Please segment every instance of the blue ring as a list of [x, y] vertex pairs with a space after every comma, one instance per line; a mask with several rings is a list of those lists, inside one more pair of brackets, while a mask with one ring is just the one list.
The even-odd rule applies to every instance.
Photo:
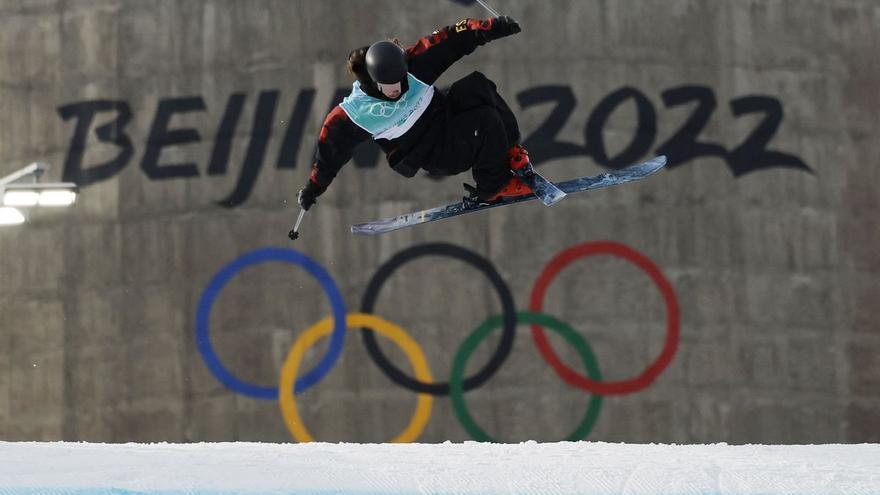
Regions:
[[229, 389], [252, 398], [276, 400], [279, 394], [278, 386], [268, 387], [250, 384], [240, 380], [225, 368], [212, 348], [209, 337], [209, 322], [210, 312], [216, 298], [228, 282], [241, 270], [248, 266], [271, 261], [285, 262], [297, 265], [303, 268], [319, 281], [330, 300], [334, 322], [328, 351], [318, 364], [310, 371], [298, 379], [295, 384], [296, 394], [300, 394], [323, 378], [341, 356], [346, 333], [346, 317], [347, 313], [341, 293], [333, 280], [323, 267], [307, 256], [295, 250], [284, 248], [263, 248], [246, 253], [225, 266], [215, 275], [203, 292], [198, 305], [196, 326], [197, 330], [196, 340], [198, 349], [209, 369], [215, 377]]

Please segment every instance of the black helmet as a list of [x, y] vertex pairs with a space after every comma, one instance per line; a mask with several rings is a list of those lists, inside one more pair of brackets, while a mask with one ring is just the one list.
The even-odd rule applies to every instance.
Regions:
[[407, 70], [406, 54], [402, 48], [396, 44], [390, 41], [379, 41], [370, 46], [366, 54], [366, 62], [367, 70], [371, 78], [378, 83], [387, 84], [392, 84], [400, 82], [406, 78]]

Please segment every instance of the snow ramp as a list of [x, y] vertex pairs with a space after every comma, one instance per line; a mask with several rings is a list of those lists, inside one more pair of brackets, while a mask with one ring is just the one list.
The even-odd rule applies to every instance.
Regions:
[[489, 444], [475, 442], [432, 444], [275, 444], [251, 443], [149, 444], [30, 443], [0, 443], [0, 494], [54, 495], [117, 494], [414, 494], [813, 494], [831, 495], [880, 494], [880, 445], [736, 446], [723, 444], [703, 445], [643, 445], [584, 442]]

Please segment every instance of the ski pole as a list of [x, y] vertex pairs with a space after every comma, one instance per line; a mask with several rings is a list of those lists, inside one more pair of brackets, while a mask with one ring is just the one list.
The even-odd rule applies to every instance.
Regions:
[[303, 207], [301, 209], [294, 227], [289, 233], [288, 236], [291, 240], [296, 240], [299, 236], [298, 230], [303, 219], [304, 215], [306, 211]]
[[478, 3], [482, 6], [494, 17], [500, 17], [500, 14], [496, 11], [483, 0], [477, 0]]

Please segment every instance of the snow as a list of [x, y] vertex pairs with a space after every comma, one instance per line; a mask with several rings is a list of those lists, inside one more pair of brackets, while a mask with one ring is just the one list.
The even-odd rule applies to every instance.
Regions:
[[880, 445], [734, 446], [723, 444], [691, 446], [617, 444], [586, 442], [487, 444], [473, 442], [434, 444], [275, 444], [253, 443], [147, 444], [19, 443], [0, 442], [0, 493], [59, 495], [157, 493], [172, 495], [195, 493], [220, 494], [244, 493], [259, 494], [340, 493], [375, 494], [395, 493], [494, 494], [507, 493], [568, 494], [880, 494]]

